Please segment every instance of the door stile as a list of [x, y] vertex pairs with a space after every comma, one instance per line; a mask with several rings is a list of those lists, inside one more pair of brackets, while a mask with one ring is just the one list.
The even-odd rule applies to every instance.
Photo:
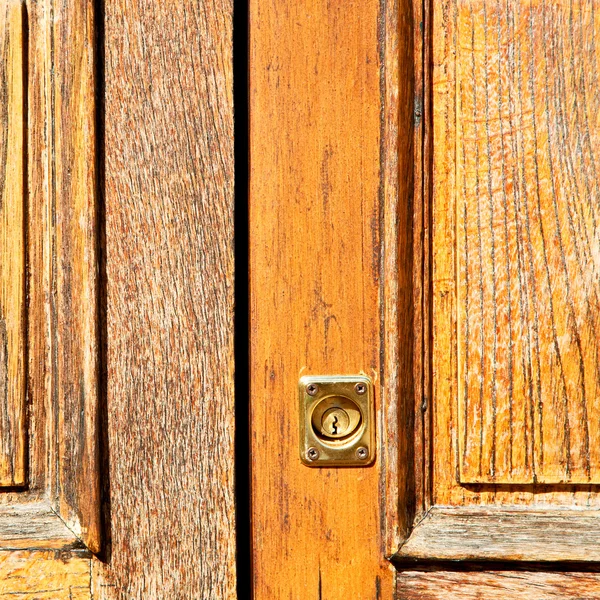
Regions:
[[[458, 32], [459, 10], [476, 12], [485, 9], [490, 23], [502, 22], [524, 5], [515, 2], [474, 4], [450, 1], [437, 4], [426, 2], [415, 9], [415, 48], [421, 44], [422, 63], [415, 57], [415, 96], [424, 98], [422, 146], [415, 149], [415, 178], [415, 194], [423, 198], [421, 207], [415, 202], [415, 215], [423, 210], [421, 235], [415, 224], [415, 274], [421, 261], [423, 274], [422, 313], [415, 306], [415, 338], [422, 332], [422, 379], [415, 378], [415, 510], [414, 527], [402, 544], [395, 558], [400, 566], [415, 562], [428, 563], [427, 569], [448, 569], [448, 561], [467, 561], [472, 566], [485, 561], [494, 569], [508, 561], [513, 569], [528, 569], [527, 565], [544, 563], [548, 581], [552, 579], [554, 571], [583, 568], [592, 571], [597, 568], [596, 488], [592, 480], [582, 482], [580, 473], [572, 482], [549, 479], [546, 483], [498, 478], [498, 482], [471, 481], [449, 457], [460, 448], [457, 433], [458, 411], [451, 398], [456, 397], [459, 348], [457, 337], [459, 298], [454, 284], [458, 277], [456, 234], [459, 218], [453, 193], [457, 186], [456, 148], [464, 140], [456, 120], [463, 117], [456, 103], [460, 87], [456, 70], [458, 37], [471, 35]], [[534, 80], [528, 85], [540, 87], [538, 97], [556, 92], [549, 101], [559, 104], [571, 80], [556, 66], [549, 76], [556, 82], [554, 88], [545, 88], [542, 82]], [[540, 50], [542, 35], [534, 31], [533, 61], [542, 66], [561, 59], [557, 50]], [[588, 15], [582, 10], [577, 16], [575, 33], [583, 39], [593, 35], [595, 24], [586, 20]], [[493, 37], [494, 45], [516, 43], [511, 37], [523, 32], [507, 33], [499, 23]], [[572, 9], [559, 3], [554, 8], [556, 18], [568, 22]], [[541, 15], [534, 23], [543, 23], [548, 29], [553, 21], [544, 15], [545, 5], [532, 5]], [[573, 60], [578, 64], [591, 59], [575, 44]], [[575, 189], [571, 197], [585, 207], [587, 197], [582, 193], [578, 196]], [[497, 81], [488, 73], [490, 87], [504, 85], [505, 94], [509, 84]], [[575, 181], [579, 171], [571, 165], [567, 182]], [[573, 86], [576, 94], [582, 94], [581, 88]], [[479, 85], [483, 89], [485, 80], [480, 76]], [[540, 143], [551, 144], [557, 142], [545, 139]]]
[[[384, 341], [394, 348], [398, 315], [392, 303], [383, 308], [384, 295], [394, 291], [398, 257], [388, 255], [382, 264], [382, 246], [389, 242], [395, 227], [406, 223], [394, 224], [393, 212], [383, 213], [383, 199], [395, 201], [396, 173], [384, 170], [381, 159], [395, 154], [396, 130], [406, 117], [395, 116], [386, 124], [384, 103], [399, 99], [394, 81], [386, 89], [385, 66], [398, 63], [383, 35], [387, 18], [396, 23], [395, 5], [371, 1], [354, 4], [287, 0], [275, 3], [250, 2], [250, 187], [251, 389], [253, 590], [255, 598], [391, 598], [396, 572], [386, 558], [398, 537], [395, 527], [398, 512], [397, 479], [389, 479], [397, 464], [396, 432], [397, 375], [388, 375], [382, 361]], [[302, 375], [349, 375], [364, 373], [374, 381], [377, 428], [377, 454], [372, 468], [311, 468], [301, 464], [298, 448], [297, 384]], [[392, 279], [384, 277], [383, 267], [392, 271]]]

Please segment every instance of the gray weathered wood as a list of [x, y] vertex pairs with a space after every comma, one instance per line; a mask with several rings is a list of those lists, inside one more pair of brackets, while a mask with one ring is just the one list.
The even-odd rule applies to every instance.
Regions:
[[518, 508], [470, 507], [456, 508], [434, 507], [415, 528], [407, 542], [401, 547], [395, 558], [399, 560], [477, 560], [550, 562], [554, 561], [585, 562], [600, 561], [600, 510], [541, 508]]
[[83, 542], [69, 528], [48, 502], [33, 502], [24, 504], [14, 504], [6, 506], [0, 506], [0, 550], [7, 550], [37, 548], [70, 550], [71, 549], [84, 549]]

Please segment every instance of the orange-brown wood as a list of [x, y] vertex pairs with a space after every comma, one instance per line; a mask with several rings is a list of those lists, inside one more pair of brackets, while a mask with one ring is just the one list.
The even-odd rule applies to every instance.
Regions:
[[[445, 2], [434, 13], [434, 79], [433, 330], [435, 502], [441, 504], [484, 503], [520, 504], [543, 500], [556, 505], [598, 504], [594, 488], [564, 486], [596, 482], [600, 465], [600, 432], [592, 416], [598, 412], [598, 340], [594, 332], [599, 325], [596, 213], [595, 140], [600, 134], [593, 75], [596, 62], [595, 37], [600, 25], [593, 12], [576, 3], [464, 2]], [[479, 489], [456, 482], [491, 484]]]
[[[424, 5], [423, 90], [427, 90], [427, 48], [432, 47], [432, 118], [426, 120], [423, 142], [423, 274], [427, 273], [430, 255], [433, 273], [423, 278], [424, 318], [421, 325], [415, 317], [416, 336], [423, 335], [422, 395], [419, 407], [419, 380], [415, 380], [415, 528], [396, 556], [397, 561], [422, 560], [596, 561], [593, 513], [579, 510], [600, 504], [592, 470], [595, 450], [585, 450], [585, 436], [595, 428], [580, 410], [583, 396], [595, 395], [596, 339], [588, 333], [598, 315], [592, 309], [595, 292], [594, 187], [589, 182], [594, 156], [590, 146], [596, 134], [592, 117], [582, 120], [592, 92], [581, 74], [596, 64], [592, 41], [598, 28], [593, 9], [562, 3], [468, 2], [452, 1], [433, 4], [433, 20], [428, 28], [429, 7]], [[535, 351], [524, 355], [523, 347], [544, 331], [552, 333]], [[428, 278], [432, 287], [431, 337], [427, 334]], [[432, 156], [433, 197], [427, 193], [429, 148]], [[543, 403], [532, 403], [529, 394], [538, 385], [544, 392]], [[579, 368], [573, 369], [572, 342], [581, 350]], [[567, 361], [562, 372], [552, 356], [560, 351]], [[576, 443], [567, 462], [567, 432]], [[566, 285], [566, 278], [573, 279], [572, 268], [581, 272], [577, 283]], [[562, 332], [557, 345], [552, 342], [553, 330]], [[415, 233], [415, 256], [419, 256], [419, 239]], [[431, 246], [427, 242], [429, 223], [432, 228]], [[546, 314], [542, 324], [534, 312]], [[431, 397], [427, 380], [431, 368]], [[426, 215], [431, 205], [431, 222]]]
[[415, 158], [421, 156], [422, 123], [415, 119], [415, 111], [420, 110], [422, 100], [415, 95], [415, 57], [416, 37], [414, 29], [415, 8], [410, 0], [386, 1], [382, 26], [384, 30], [384, 83], [381, 169], [383, 174], [382, 238], [382, 330], [382, 414], [384, 429], [383, 458], [385, 486], [379, 497], [385, 516], [386, 554], [392, 555], [409, 530], [414, 516], [415, 494], [414, 460], [415, 399], [420, 396], [422, 382], [421, 361], [414, 358], [420, 356], [424, 338], [414, 333], [419, 331], [422, 323], [421, 299], [423, 293], [421, 271], [415, 268], [414, 256], [421, 257], [420, 249], [422, 227], [422, 202], [415, 203], [415, 190], [420, 190], [420, 172], [415, 167]]
[[49, 60], [45, 69], [51, 69], [50, 136], [50, 146], [54, 160], [49, 185], [49, 210], [53, 217], [53, 254], [49, 272], [54, 295], [50, 302], [50, 339], [53, 373], [51, 392], [58, 405], [54, 425], [57, 429], [56, 447], [58, 470], [55, 490], [57, 511], [93, 552], [100, 551], [100, 494], [98, 408], [99, 378], [98, 245], [96, 151], [96, 111], [95, 24], [93, 3], [79, 0], [63, 4], [49, 3], [53, 18]]
[[379, 2], [335, 3], [316, 0], [266, 2], [250, 0], [250, 197], [251, 377], [253, 585], [255, 598], [325, 598], [335, 600], [351, 598], [390, 598], [393, 593], [393, 573], [385, 559], [384, 516], [378, 497], [383, 481], [383, 445], [387, 443], [379, 426], [376, 464], [370, 468], [310, 468], [302, 465], [298, 453], [297, 381], [301, 375], [364, 373], [374, 379], [378, 420], [382, 415], [380, 295], [381, 285], [381, 109], [383, 100], [380, 85], [383, 64], [379, 40]]
[[413, 283], [414, 313], [413, 344], [414, 386], [413, 390], [414, 448], [412, 472], [414, 479], [414, 497], [403, 505], [404, 510], [409, 512], [414, 501], [414, 519], [418, 520], [427, 512], [432, 500], [432, 447], [431, 440], [432, 418], [432, 398], [431, 387], [432, 383], [431, 352], [432, 332], [431, 325], [432, 262], [431, 257], [431, 216], [433, 135], [432, 120], [432, 21], [433, 3], [414, 0], [412, 4], [413, 17], [410, 25], [414, 41], [413, 61], [415, 105], [414, 109], [413, 194]]
[[88, 559], [77, 558], [66, 552], [42, 552], [17, 551], [0, 553], [0, 597], [17, 598], [24, 600], [88, 600], [92, 597], [91, 586], [90, 563]]
[[401, 600], [504, 600], [511, 597], [518, 598], [531, 598], [547, 600], [563, 600], [567, 598], [594, 599], [600, 597], [600, 572], [550, 572], [507, 569], [492, 571], [482, 571], [481, 566], [455, 572], [434, 569], [427, 571], [412, 570], [399, 573], [396, 597]]
[[[105, 0], [104, 5], [104, 77], [103, 122], [106, 276], [106, 442], [103, 455], [107, 546], [103, 561], [93, 560], [94, 600], [195, 599], [236, 599], [236, 515], [234, 447], [235, 434], [233, 326], [234, 169], [232, 0]], [[240, 599], [249, 596], [242, 586]], [[248, 558], [240, 547], [241, 562]]]
[[594, 39], [600, 23], [584, 3], [491, 3], [483, 2], [457, 2], [456, 29], [456, 180], [451, 193], [456, 207], [457, 323], [460, 473], [463, 482], [600, 482], [600, 429], [594, 415], [600, 411], [600, 294], [597, 220], [598, 186], [596, 170], [596, 150], [600, 136], [595, 74], [598, 57]]
[[[4, 69], [19, 62], [17, 74], [23, 79], [25, 63], [28, 77], [17, 86], [9, 79], [9, 90], [21, 89], [19, 106], [4, 102], [3, 107], [18, 114], [19, 125], [15, 128], [15, 114], [8, 116], [8, 137], [20, 131], [20, 146], [5, 151], [9, 165], [5, 181], [14, 182], [9, 198], [10, 216], [2, 230], [21, 240], [21, 257], [16, 244], [2, 261], [3, 283], [9, 273], [15, 290], [21, 289], [21, 315], [13, 314], [9, 343], [20, 327], [22, 345], [26, 338], [28, 419], [27, 456], [28, 475], [24, 489], [13, 488], [0, 494], [0, 547], [59, 548], [100, 549], [100, 487], [98, 417], [98, 320], [96, 194], [95, 83], [96, 76], [93, 4], [80, 0], [55, 5], [53, 0], [27, 3], [4, 1], [1, 13], [11, 15], [13, 26], [3, 45]], [[9, 362], [9, 386], [24, 393], [25, 383]], [[2, 435], [10, 430], [2, 421]], [[19, 50], [9, 50], [14, 42]], [[18, 34], [22, 23], [23, 38]], [[26, 139], [26, 162], [23, 148]]]
[[[14, 283], [27, 281], [27, 335], [29, 422], [28, 488], [0, 493], [0, 596], [58, 600], [64, 598], [235, 598], [236, 591], [234, 479], [233, 340], [233, 177], [232, 2], [176, 2], [6, 1], [0, 7], [25, 8], [28, 56], [28, 96], [21, 109], [28, 108], [27, 173], [19, 172], [28, 189], [27, 238], [28, 269], [15, 274]], [[103, 405], [105, 513], [102, 541], [100, 534], [99, 395], [100, 331], [105, 331], [107, 405]], [[98, 253], [103, 252], [106, 296], [99, 300]], [[106, 203], [106, 228], [97, 196], [103, 192]], [[52, 552], [23, 552], [23, 548], [52, 548]], [[90, 559], [89, 551], [102, 549], [102, 559]], [[96, 85], [98, 73], [106, 76], [106, 87]], [[107, 108], [104, 116], [97, 110], [96, 99]], [[100, 155], [95, 147], [103, 138], [107, 140]], [[100, 27], [106, 17], [106, 45]], [[173, 93], [175, 79], [182, 93]]]
[[25, 406], [26, 358], [25, 265], [25, 137], [26, 97], [24, 32], [23, 27], [23, 7], [20, 1], [8, 0], [0, 8], [0, 174], [0, 486], [20, 486], [26, 482], [26, 421]]

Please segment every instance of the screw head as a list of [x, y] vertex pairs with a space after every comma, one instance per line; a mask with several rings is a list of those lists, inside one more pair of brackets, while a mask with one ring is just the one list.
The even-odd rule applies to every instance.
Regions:
[[356, 451], [356, 455], [358, 459], [362, 460], [366, 460], [368, 458], [369, 454], [368, 449], [365, 447], [359, 447]]
[[306, 386], [306, 391], [310, 396], [314, 396], [318, 393], [319, 389], [318, 385], [314, 383], [311, 383]]
[[360, 382], [355, 385], [355, 390], [357, 394], [362, 395], [366, 393], [367, 389], [367, 387], [365, 383]]
[[312, 461], [314, 461], [318, 459], [320, 455], [320, 453], [318, 449], [313, 447], [310, 447], [307, 451], [307, 458]]

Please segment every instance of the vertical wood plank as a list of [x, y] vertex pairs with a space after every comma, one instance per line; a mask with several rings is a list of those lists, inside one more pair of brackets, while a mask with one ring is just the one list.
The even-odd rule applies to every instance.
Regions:
[[24, 72], [25, 68], [23, 20], [23, 4], [17, 0], [7, 0], [0, 7], [0, 486], [20, 486], [26, 482], [26, 424], [25, 401], [26, 365], [25, 250], [25, 118], [26, 104]]
[[414, 339], [413, 369], [414, 397], [414, 517], [418, 520], [428, 511], [431, 502], [432, 460], [431, 430], [432, 426], [431, 310], [432, 302], [431, 218], [433, 134], [431, 125], [432, 119], [432, 51], [431, 35], [432, 25], [432, 3], [414, 0], [412, 4], [413, 16], [412, 20], [414, 84], [414, 113], [413, 242], [413, 272], [414, 326], [412, 335]]
[[388, 598], [393, 595], [393, 571], [385, 559], [385, 518], [378, 497], [384, 485], [382, 427], [377, 430], [379, 448], [375, 466], [363, 469], [308, 468], [302, 465], [298, 454], [297, 381], [302, 374], [366, 373], [375, 380], [378, 419], [382, 415], [380, 298], [381, 222], [381, 77], [384, 58], [380, 55], [379, 2], [341, 3], [322, 0], [250, 2], [250, 216], [252, 501], [254, 597], [307, 599]]
[[81, 539], [97, 551], [100, 537], [98, 393], [98, 257], [96, 146], [96, 71], [93, 3], [86, 0], [70, 0], [59, 5], [52, 0], [26, 2], [28, 41], [28, 203], [27, 225], [28, 277], [27, 288], [29, 439], [29, 488], [32, 492], [49, 494], [55, 509]]
[[[599, 322], [596, 214], [595, 149], [599, 132], [595, 72], [600, 14], [596, 3], [459, 1], [440, 4], [434, 28], [434, 176], [434, 342], [433, 356], [435, 383], [435, 500], [440, 503], [529, 503], [534, 498], [561, 505], [597, 503], [597, 495], [586, 485], [598, 481], [600, 464], [598, 445], [600, 430], [592, 416], [598, 412], [598, 330]], [[570, 491], [550, 487], [554, 484], [574, 484]], [[485, 489], [458, 484], [486, 484]]]
[[33, 2], [29, 0], [26, 4], [28, 40], [28, 109], [27, 138], [28, 199], [27, 215], [28, 253], [28, 307], [27, 330], [29, 429], [29, 454], [28, 477], [30, 489], [37, 490], [52, 488], [51, 481], [56, 474], [56, 461], [49, 458], [55, 454], [56, 438], [52, 425], [53, 401], [51, 390], [52, 380], [52, 350], [50, 326], [51, 268], [53, 251], [52, 244], [52, 218], [50, 202], [50, 184], [52, 169], [52, 157], [50, 127], [53, 122], [51, 109], [52, 85], [50, 20], [51, 2]]
[[53, 161], [49, 186], [49, 203], [53, 226], [51, 280], [53, 294], [50, 304], [50, 323], [53, 364], [52, 394], [56, 412], [52, 420], [56, 433], [58, 474], [56, 494], [58, 511], [77, 534], [81, 536], [90, 550], [97, 553], [100, 548], [100, 485], [99, 462], [98, 391], [99, 382], [98, 301], [96, 133], [96, 90], [94, 4], [92, 0], [72, 0], [64, 3], [51, 2], [49, 6], [51, 22], [50, 39], [51, 95], [50, 101], [51, 125], [49, 132]]
[[422, 295], [420, 264], [414, 264], [414, 250], [419, 251], [422, 233], [422, 207], [419, 194], [420, 168], [415, 168], [415, 156], [420, 156], [421, 127], [415, 116], [415, 16], [415, 9], [412, 0], [391, 0], [385, 3], [384, 37], [385, 45], [382, 148], [383, 192], [382, 280], [383, 288], [382, 306], [383, 386], [382, 408], [384, 424], [384, 436], [382, 465], [385, 481], [384, 509], [386, 521], [386, 554], [394, 554], [411, 528], [415, 507], [415, 405], [421, 406], [421, 349], [423, 341], [420, 333], [422, 316], [420, 306]]
[[432, 365], [431, 387], [432, 391], [433, 437], [425, 442], [432, 445], [433, 480], [434, 492], [433, 502], [444, 503], [445, 499], [444, 492], [454, 484], [457, 478], [458, 463], [448, 459], [448, 452], [453, 453], [457, 446], [456, 337], [456, 280], [455, 208], [454, 197], [456, 168], [454, 162], [456, 121], [455, 90], [455, 48], [456, 7], [453, 0], [443, 0], [433, 9], [432, 38], [432, 155], [433, 169], [432, 173], [431, 256], [431, 302], [432, 320], [431, 329], [432, 343], [429, 348]]
[[594, 40], [600, 27], [598, 3], [543, 2], [528, 6], [518, 2], [482, 2], [458, 2], [457, 121], [459, 140], [457, 148], [457, 238], [459, 262], [459, 369], [461, 481], [514, 483], [541, 482], [600, 482], [600, 429], [592, 416], [600, 411], [600, 344], [600, 295], [597, 221], [598, 185], [596, 179], [596, 149], [600, 140], [595, 74], [598, 58]]
[[[456, 128], [455, 115], [464, 113], [464, 109], [458, 111], [454, 101], [461, 96], [460, 91], [476, 84], [480, 90], [486, 79], [472, 80], [473, 59], [465, 60], [475, 49], [480, 61], [486, 56], [480, 40], [473, 41], [472, 24], [483, 19], [482, 3], [461, 3], [461, 25], [465, 42], [460, 46], [463, 84], [458, 84], [454, 76], [455, 54], [457, 50], [459, 15], [456, 2], [444, 3], [433, 9], [432, 47], [433, 55], [433, 87], [434, 178], [433, 251], [434, 277], [432, 283], [434, 294], [433, 310], [434, 344], [427, 355], [433, 358], [433, 435], [423, 434], [423, 447], [432, 447], [435, 462], [431, 471], [435, 483], [429, 496], [432, 502], [447, 505], [526, 505], [534, 503], [559, 506], [589, 507], [598, 505], [598, 495], [592, 485], [580, 484], [569, 486], [539, 483], [538, 478], [530, 477], [528, 485], [496, 484], [495, 480], [483, 485], [461, 485], [459, 470], [458, 404], [457, 347], [448, 332], [456, 331], [457, 324], [455, 310], [457, 268], [455, 251], [460, 249], [454, 237], [456, 226], [456, 209], [451, 207], [454, 192], [464, 194], [462, 183], [457, 192], [449, 178], [456, 170], [457, 145], [454, 135]], [[573, 39], [588, 40], [583, 44], [567, 44], [573, 51], [574, 64], [593, 64], [595, 31], [592, 22], [597, 22], [597, 10], [579, 10], [576, 5], [542, 3], [522, 4], [510, 2], [499, 4], [492, 2], [486, 5], [488, 23], [507, 22], [495, 30], [494, 44], [488, 40], [488, 60], [493, 60], [492, 50], [499, 56], [507, 53], [515, 59], [520, 48], [521, 53], [528, 51], [532, 22], [549, 30], [553, 23], [569, 23], [573, 28]], [[493, 73], [506, 73], [506, 61], [494, 59], [495, 68], [488, 76], [490, 89], [501, 89], [513, 98], [513, 104], [501, 101], [504, 117], [505, 149], [513, 149], [515, 144], [507, 145], [512, 135], [525, 144], [517, 144], [518, 155], [526, 160], [520, 164], [521, 175], [512, 181], [511, 194], [524, 194], [523, 182], [537, 189], [536, 178], [523, 178], [523, 164], [531, 165], [538, 154], [544, 155], [552, 138], [545, 135], [537, 138], [543, 146], [536, 149], [531, 132], [533, 121], [524, 117], [521, 127], [514, 126], [520, 114], [520, 103], [516, 103], [518, 89], [529, 91], [521, 100], [531, 102], [531, 87], [543, 91], [541, 98], [545, 98], [544, 68], [544, 53], [551, 50], [540, 43], [535, 45], [540, 53], [536, 62], [532, 54], [521, 67], [524, 79], [519, 82], [517, 65], [511, 70], [512, 84], [508, 85], [509, 80], [500, 83]], [[549, 97], [554, 105], [565, 97], [559, 94], [554, 101], [554, 94], [563, 85], [560, 81], [570, 69], [556, 67], [552, 71], [552, 89]], [[560, 441], [566, 429], [559, 427], [559, 435], [552, 435], [548, 438], [555, 451], [565, 447]], [[580, 136], [580, 124], [575, 127], [577, 115], [574, 111], [568, 128], [575, 140]], [[572, 87], [573, 97], [582, 101], [584, 88]], [[561, 27], [556, 36], [549, 36], [557, 44], [563, 35], [571, 36]], [[543, 127], [547, 117], [536, 114], [536, 127]], [[586, 204], [586, 194], [572, 197], [570, 201]], [[462, 143], [473, 145], [473, 135], [461, 137]], [[542, 179], [544, 194], [549, 190], [550, 178]], [[478, 128], [485, 141], [487, 128], [479, 122]], [[494, 136], [490, 141], [501, 146], [501, 136]], [[537, 305], [538, 310], [548, 310], [548, 302]], [[497, 109], [497, 92], [489, 104]], [[584, 179], [589, 166], [577, 172]], [[531, 373], [528, 378], [536, 388], [536, 379]], [[591, 155], [574, 153], [580, 160]], [[552, 55], [557, 59], [561, 56], [554, 48]], [[570, 74], [564, 81], [573, 86]], [[501, 436], [506, 442], [509, 438], [508, 431]], [[507, 37], [506, 28], [509, 24], [512, 34]], [[547, 373], [552, 371], [551, 364], [546, 362]], [[503, 162], [495, 160], [491, 163], [500, 167]], [[502, 449], [510, 448], [510, 443], [502, 443]], [[570, 338], [563, 336], [560, 343], [566, 343]], [[504, 335], [509, 328], [502, 328], [500, 335]], [[552, 418], [559, 413], [545, 412]], [[583, 115], [583, 106], [579, 105], [579, 115]], [[554, 472], [550, 481], [559, 479]], [[483, 95], [483, 113], [485, 113], [485, 95]], [[559, 113], [550, 111], [551, 119]], [[502, 218], [498, 229], [504, 230]], [[521, 210], [520, 215], [524, 220], [526, 212]], [[555, 229], [555, 223], [550, 217], [551, 227]], [[540, 34], [534, 26], [535, 38]], [[566, 156], [568, 146], [560, 154]], [[511, 264], [519, 264], [516, 256]], [[474, 152], [467, 160], [474, 161]], [[424, 463], [425, 475], [430, 472]], [[561, 129], [551, 129], [557, 135]], [[563, 468], [559, 460], [554, 465]], [[501, 353], [506, 359], [509, 351]], [[561, 205], [566, 211], [568, 202]], [[495, 128], [500, 126], [496, 117]], [[543, 327], [550, 325], [547, 319]], [[564, 40], [561, 47], [567, 48]]]
[[200, 598], [225, 599], [236, 598], [234, 479], [233, 312], [233, 166], [232, 0], [203, 1], [105, 0], [104, 49], [105, 88], [103, 114], [105, 133], [103, 148], [106, 221], [107, 400], [108, 438], [103, 462], [108, 470], [105, 512], [109, 538], [105, 563], [94, 563], [94, 599]]

